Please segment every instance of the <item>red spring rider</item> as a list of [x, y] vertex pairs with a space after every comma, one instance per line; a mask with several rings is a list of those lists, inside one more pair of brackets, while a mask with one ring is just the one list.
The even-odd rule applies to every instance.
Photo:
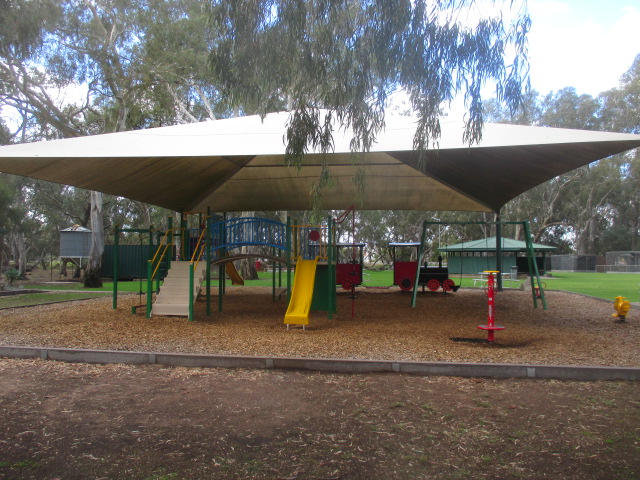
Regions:
[[506, 327], [496, 325], [494, 324], [495, 316], [495, 289], [494, 274], [499, 274], [499, 271], [485, 271], [488, 275], [487, 289], [488, 301], [488, 319], [487, 324], [478, 326], [479, 329], [486, 330], [488, 334], [487, 342], [494, 342], [494, 331], [498, 330], [502, 330]]

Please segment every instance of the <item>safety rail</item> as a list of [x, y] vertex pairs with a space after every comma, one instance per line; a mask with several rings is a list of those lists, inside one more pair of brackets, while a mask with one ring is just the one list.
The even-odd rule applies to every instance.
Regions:
[[286, 224], [270, 219], [251, 217], [240, 217], [210, 223], [210, 227], [212, 239], [212, 252], [216, 252], [219, 250], [228, 250], [244, 246], [261, 246], [275, 248], [281, 250], [286, 250], [287, 244]]
[[192, 254], [190, 261], [191, 263], [195, 262], [194, 269], [195, 270], [205, 251], [206, 244], [203, 240], [207, 232], [207, 229], [202, 229]]
[[313, 259], [317, 257], [322, 260], [328, 260], [328, 233], [326, 227], [311, 225], [292, 225], [292, 235], [294, 240], [292, 258], [296, 258], [300, 256], [304, 259]]
[[162, 262], [161, 260], [165, 255], [168, 248], [173, 245], [173, 241], [167, 242], [168, 237], [172, 233], [174, 229], [168, 229], [160, 241], [156, 252], [153, 257], [149, 262], [152, 266], [156, 261], [156, 260], [160, 254], [159, 259], [155, 267], [152, 272], [151, 279], [153, 279], [157, 273]]
[[147, 290], [146, 313], [147, 318], [151, 318], [153, 298], [153, 281], [155, 277], [156, 279], [157, 286], [156, 290], [159, 290], [160, 279], [156, 277], [163, 259], [166, 258], [168, 263], [170, 262], [171, 256], [167, 254], [168, 249], [173, 246], [173, 228], [168, 228], [159, 243], [158, 248], [152, 259], [148, 261], [147, 272]]

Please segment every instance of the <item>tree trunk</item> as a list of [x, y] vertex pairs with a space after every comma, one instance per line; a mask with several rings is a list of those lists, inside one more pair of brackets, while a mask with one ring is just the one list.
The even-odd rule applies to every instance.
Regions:
[[85, 273], [84, 286], [88, 288], [97, 288], [102, 287], [101, 270], [101, 262], [104, 249], [104, 231], [102, 211], [102, 192], [91, 191], [91, 218], [92, 244], [87, 267]]
[[17, 262], [19, 274], [19, 279], [26, 279], [26, 271], [27, 263], [26, 252], [27, 252], [24, 232], [20, 231], [16, 234], [16, 238], [17, 256], [18, 254]]
[[[258, 275], [257, 271], [255, 267], [255, 258], [244, 258], [238, 261], [239, 265], [239, 272], [243, 279], [248, 280], [258, 280]], [[244, 246], [240, 248], [242, 254], [250, 254], [255, 252], [255, 247], [251, 246]], [[255, 212], [242, 212], [241, 217], [255, 217]]]
[[68, 261], [65, 257], [64, 259], [61, 259], [60, 268], [60, 276], [62, 276], [67, 277], [68, 273], [67, 272], [67, 265]]

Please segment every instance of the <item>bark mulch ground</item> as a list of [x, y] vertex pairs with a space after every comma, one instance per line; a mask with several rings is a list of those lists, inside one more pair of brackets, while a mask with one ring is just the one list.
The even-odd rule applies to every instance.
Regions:
[[[640, 479], [640, 382], [589, 382], [475, 379], [382, 374], [355, 375], [281, 371], [169, 368], [152, 366], [66, 364], [52, 361], [0, 359], [0, 479], [135, 479], [144, 480], [253, 479], [294, 480], [399, 479]], [[633, 309], [625, 324], [613, 322], [611, 303], [559, 292], [548, 292], [549, 310], [533, 309], [528, 292], [508, 291], [497, 294], [497, 322], [505, 326], [494, 345], [451, 341], [450, 337], [486, 338], [476, 327], [486, 321], [486, 297], [481, 290], [462, 290], [453, 295], [420, 294], [416, 310], [409, 307], [410, 297], [397, 291], [359, 292], [352, 320], [349, 294], [340, 294], [338, 316], [330, 321], [323, 313], [312, 313], [310, 329], [287, 331], [283, 323], [286, 302], [272, 302], [269, 289], [229, 288], [222, 312], [207, 318], [203, 301], [198, 302], [195, 321], [165, 317], [149, 319], [129, 313], [138, 296], [121, 297], [118, 310], [112, 310], [110, 298], [0, 311], [0, 343], [14, 345], [227, 354], [491, 362], [640, 366], [638, 311]]]
[[612, 303], [574, 294], [552, 291], [547, 293], [548, 310], [533, 307], [530, 291], [509, 290], [498, 293], [496, 299], [496, 323], [506, 328], [497, 332], [495, 344], [453, 341], [452, 337], [473, 340], [486, 339], [486, 333], [476, 327], [487, 322], [487, 297], [482, 289], [462, 289], [453, 294], [431, 293], [418, 294], [416, 309], [410, 308], [410, 296], [397, 290], [361, 290], [355, 298], [355, 317], [351, 316], [352, 300], [348, 292], [338, 294], [338, 314], [329, 320], [325, 312], [312, 312], [308, 330], [294, 329], [288, 332], [283, 323], [286, 300], [272, 302], [270, 289], [257, 287], [227, 288], [222, 313], [218, 312], [216, 298], [212, 302], [212, 316], [206, 316], [204, 300], [197, 301], [195, 322], [179, 317], [145, 318], [143, 314], [131, 315], [131, 306], [145, 301], [137, 296], [121, 296], [117, 310], [112, 310], [109, 298], [0, 311], [0, 336], [2, 344], [11, 345], [216, 354], [352, 358], [365, 359], [583, 365], [640, 367], [640, 322], [637, 308], [632, 309], [624, 323], [614, 321]]

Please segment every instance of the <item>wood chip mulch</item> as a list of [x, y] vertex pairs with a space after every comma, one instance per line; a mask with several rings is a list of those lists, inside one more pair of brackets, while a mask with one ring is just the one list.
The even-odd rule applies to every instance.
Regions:
[[[640, 367], [640, 314], [637, 308], [631, 309], [625, 323], [614, 321], [612, 303], [575, 294], [553, 291], [547, 291], [548, 310], [534, 309], [530, 292], [515, 290], [502, 291], [496, 295], [496, 323], [506, 328], [496, 333], [496, 343], [481, 342], [487, 335], [476, 327], [487, 322], [487, 297], [481, 289], [462, 289], [452, 294], [420, 293], [415, 310], [410, 307], [411, 296], [398, 290], [359, 290], [355, 300], [355, 318], [351, 317], [352, 299], [347, 291], [338, 294], [338, 314], [329, 320], [325, 312], [313, 312], [308, 330], [294, 329], [288, 332], [282, 321], [288, 304], [285, 299], [273, 302], [270, 288], [250, 287], [229, 287], [223, 301], [223, 313], [218, 313], [218, 297], [212, 297], [212, 316], [206, 316], [205, 303], [201, 297], [196, 306], [196, 319], [192, 322], [180, 317], [145, 318], [142, 307], [136, 315], [131, 314], [131, 306], [144, 302], [144, 296], [120, 296], [117, 310], [112, 309], [110, 298], [0, 311], [0, 343], [4, 345], [167, 352], [269, 356], [498, 363], [511, 363]], [[454, 337], [471, 341], [452, 341]]]

